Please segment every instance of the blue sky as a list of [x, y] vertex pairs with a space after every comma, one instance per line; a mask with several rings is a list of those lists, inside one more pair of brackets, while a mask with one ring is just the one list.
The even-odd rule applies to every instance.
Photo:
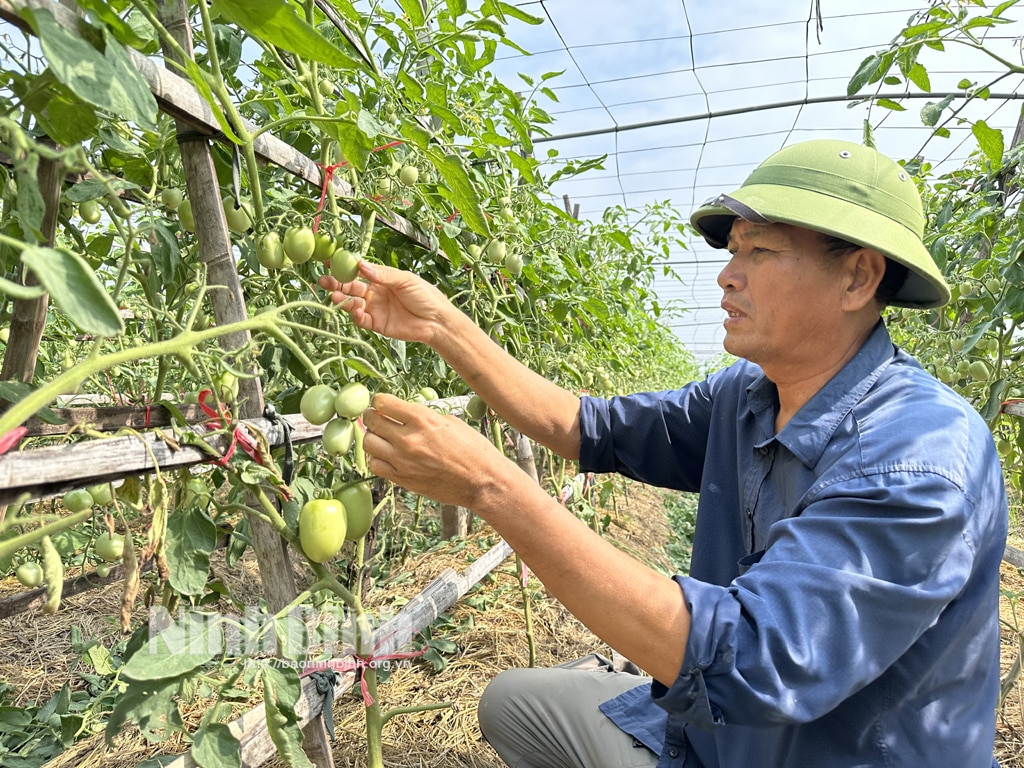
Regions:
[[[889, 44], [915, 11], [927, 5], [903, 0], [819, 0], [823, 27], [819, 34], [811, 17], [813, 0], [779, 0], [769, 3], [750, 0], [646, 0], [641, 4], [612, 0], [539, 0], [516, 3], [530, 13], [550, 19], [542, 26], [513, 25], [508, 36], [534, 54], [528, 57], [507, 53], [495, 64], [495, 72], [511, 85], [522, 88], [517, 71], [534, 76], [564, 69], [565, 74], [551, 82], [560, 102], [540, 102], [557, 120], [550, 130], [555, 136], [620, 127], [618, 132], [551, 142], [564, 158], [609, 155], [605, 168], [555, 186], [557, 197], [568, 194], [584, 216], [597, 217], [609, 205], [639, 207], [648, 202], [668, 200], [684, 215], [710, 196], [736, 187], [765, 156], [789, 143], [819, 136], [860, 141], [868, 107], [849, 108], [842, 102], [762, 109], [786, 102], [841, 96], [863, 57]], [[715, 282], [723, 254], [700, 241], [671, 258], [684, 283], [658, 282], [659, 296], [688, 307], [687, 315], [672, 324], [680, 338], [702, 359], [721, 352], [721, 293]], [[880, 150], [898, 159], [923, 153], [932, 163], [955, 162], [975, 147], [967, 128], [951, 127], [953, 138], [929, 140], [918, 114], [925, 101], [911, 101], [903, 114], [875, 108], [870, 114], [872, 124], [882, 123], [876, 136]], [[952, 47], [944, 54], [927, 51], [920, 58], [930, 73], [933, 91], [954, 91], [962, 77], [985, 83], [1005, 69], [981, 54]], [[1008, 144], [1019, 114], [1019, 104], [993, 100], [965, 113], [1004, 130]], [[1017, 23], [995, 29], [990, 45], [1019, 65], [1021, 60], [1019, 41], [1024, 25]], [[714, 117], [637, 130], [623, 130], [632, 124], [710, 114]], [[1015, 92], [1023, 79], [1018, 75], [999, 84], [993, 92]], [[726, 110], [740, 110], [743, 114], [721, 116]]]

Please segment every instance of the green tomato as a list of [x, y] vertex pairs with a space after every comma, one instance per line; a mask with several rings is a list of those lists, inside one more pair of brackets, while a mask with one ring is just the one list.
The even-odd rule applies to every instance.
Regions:
[[113, 490], [112, 486], [109, 482], [88, 486], [86, 489], [91, 495], [94, 504], [101, 506], [109, 505], [113, 499]]
[[320, 262], [325, 262], [331, 258], [337, 247], [333, 238], [329, 235], [317, 231], [314, 236], [315, 243], [313, 255], [313, 259]]
[[422, 388], [418, 391], [425, 401], [431, 401], [439, 399], [439, 395], [436, 390], [432, 387], [427, 386]]
[[377, 181], [376, 190], [378, 196], [384, 198], [391, 196], [394, 187], [391, 177], [383, 176]]
[[347, 522], [346, 539], [356, 541], [363, 538], [369, 530], [373, 520], [373, 507], [372, 494], [368, 483], [360, 482], [337, 491], [334, 495], [335, 499], [342, 503], [345, 509]]
[[222, 199], [222, 204], [228, 227], [232, 232], [239, 233], [243, 233], [250, 229], [252, 225], [252, 221], [245, 209], [241, 207], [236, 199], [232, 196], [227, 196]]
[[97, 556], [103, 560], [109, 562], [117, 562], [122, 560], [125, 544], [124, 537], [118, 534], [112, 535], [105, 531], [96, 539], [94, 547]]
[[959, 352], [963, 350], [965, 346], [965, 338], [958, 337], [951, 340], [950, 344], [952, 351]]
[[258, 243], [256, 251], [257, 255], [257, 259], [264, 268], [271, 271], [283, 268], [286, 262], [285, 252], [279, 235], [275, 232], [271, 231], [262, 237]]
[[354, 440], [355, 430], [355, 423], [351, 419], [338, 417], [333, 419], [328, 422], [322, 435], [322, 444], [326, 452], [333, 456], [343, 455], [351, 449]]
[[84, 488], [71, 490], [64, 495], [62, 500], [64, 508], [73, 513], [84, 511], [91, 508], [94, 502], [93, 498], [89, 491]]
[[500, 240], [495, 239], [490, 242], [485, 249], [485, 253], [488, 261], [493, 264], [503, 264], [506, 256], [507, 250], [505, 242]]
[[345, 508], [341, 502], [332, 498], [311, 500], [302, 506], [299, 516], [299, 538], [302, 550], [312, 562], [323, 563], [333, 558], [340, 550], [345, 540], [347, 528]]
[[334, 252], [331, 258], [331, 273], [340, 283], [346, 283], [354, 281], [358, 274], [359, 257], [356, 253], [342, 249]]
[[211, 495], [208, 487], [206, 483], [202, 478], [194, 477], [187, 481], [185, 489], [185, 502], [187, 506], [193, 504], [202, 507], [208, 506], [211, 500]]
[[969, 373], [972, 378], [977, 381], [987, 381], [990, 376], [989, 368], [983, 361], [977, 360], [969, 364]]
[[325, 384], [318, 384], [309, 388], [303, 395], [300, 401], [300, 412], [305, 419], [312, 424], [325, 424], [335, 416], [335, 399], [337, 394], [333, 388]]
[[108, 562], [104, 562], [97, 565], [96, 570], [97, 575], [101, 578], [105, 578], [109, 576], [111, 570], [111, 566]]
[[467, 252], [470, 257], [475, 261], [479, 261], [482, 255], [483, 250], [480, 245], [473, 243], [467, 247]]
[[332, 98], [335, 94], [333, 82], [325, 78], [321, 78], [318, 83], [318, 90], [323, 97]]
[[521, 255], [515, 252], [508, 252], [505, 257], [504, 262], [504, 267], [512, 277], [517, 277], [521, 275], [523, 267], [523, 259]]
[[229, 404], [234, 403], [238, 396], [239, 390], [239, 385], [237, 377], [229, 371], [222, 371], [219, 375], [215, 377], [214, 382], [218, 396], [223, 402]]
[[38, 587], [43, 583], [44, 577], [43, 570], [40, 564], [34, 561], [27, 561], [18, 566], [15, 574], [17, 579], [22, 586], [29, 587]]
[[314, 232], [309, 228], [293, 226], [287, 229], [284, 238], [284, 251], [288, 258], [298, 265], [310, 260], [314, 253], [316, 244]]
[[173, 211], [177, 211], [183, 202], [184, 196], [182, 190], [175, 188], [166, 188], [161, 191], [160, 196], [161, 203], [166, 210]]
[[0, 328], [0, 342], [6, 345], [9, 341], [10, 335], [10, 330], [7, 326], [3, 328]]
[[1012, 442], [1004, 438], [999, 438], [996, 443], [998, 452], [1001, 458], [1005, 458], [1012, 453], [1014, 446]]
[[468, 402], [465, 408], [465, 413], [470, 420], [475, 422], [481, 420], [485, 414], [487, 409], [487, 405], [478, 395], [474, 394]]
[[414, 165], [407, 165], [409, 164], [403, 166], [399, 172], [399, 181], [406, 186], [411, 186], [415, 184], [419, 177], [419, 169]]
[[186, 199], [182, 201], [177, 210], [178, 219], [183, 229], [191, 233], [195, 233], [195, 221], [190, 200]]
[[338, 416], [347, 419], [359, 418], [370, 405], [371, 396], [367, 387], [359, 382], [349, 382], [342, 387], [337, 394], [334, 401], [334, 409]]
[[95, 200], [87, 200], [79, 204], [79, 214], [83, 221], [89, 224], [95, 224], [100, 220], [102, 211], [99, 203]]

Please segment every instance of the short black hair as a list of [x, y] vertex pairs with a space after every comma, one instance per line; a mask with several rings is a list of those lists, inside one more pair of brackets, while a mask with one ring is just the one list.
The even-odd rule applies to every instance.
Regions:
[[[887, 307], [893, 302], [905, 283], [909, 274], [908, 267], [885, 256], [885, 271], [875, 293], [875, 300]], [[839, 257], [858, 249], [864, 247], [841, 238], [825, 234], [821, 235], [827, 256]]]

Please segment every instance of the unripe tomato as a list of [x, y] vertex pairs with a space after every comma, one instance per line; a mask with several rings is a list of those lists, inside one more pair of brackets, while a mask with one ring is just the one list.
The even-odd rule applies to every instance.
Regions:
[[237, 377], [229, 371], [223, 371], [215, 377], [214, 382], [217, 392], [218, 397], [225, 403], [229, 404], [234, 403], [238, 396], [239, 390], [239, 385]]
[[380, 197], [387, 197], [391, 195], [393, 191], [393, 183], [390, 177], [383, 176], [378, 179], [376, 187], [377, 195]]
[[79, 214], [83, 221], [90, 224], [95, 224], [101, 219], [101, 209], [99, 203], [95, 200], [88, 200], [82, 202], [79, 206]]
[[15, 573], [17, 579], [21, 585], [30, 588], [40, 586], [43, 582], [43, 571], [41, 566], [38, 562], [32, 561], [27, 561], [18, 566]]
[[341, 502], [331, 498], [312, 500], [303, 505], [299, 515], [299, 538], [303, 552], [314, 562], [323, 563], [333, 558], [340, 550], [345, 540], [347, 528], [345, 508]]
[[335, 499], [341, 502], [345, 508], [347, 525], [346, 538], [351, 541], [356, 541], [364, 537], [370, 528], [373, 516], [373, 504], [371, 491], [367, 482], [361, 482], [342, 489], [335, 493]]
[[329, 80], [325, 78], [318, 81], [318, 89], [321, 95], [329, 98], [334, 96], [334, 84]]
[[419, 169], [414, 165], [404, 165], [399, 172], [399, 179], [402, 184], [406, 186], [412, 186], [417, 182], [419, 175]]
[[470, 257], [475, 261], [479, 261], [482, 254], [482, 250], [481, 246], [475, 243], [471, 243], [467, 248], [467, 252]]
[[101, 578], [105, 578], [109, 575], [111, 568], [109, 563], [104, 562], [97, 565], [96, 570], [97, 575]]
[[257, 244], [257, 259], [262, 266], [269, 270], [277, 270], [282, 268], [285, 264], [285, 252], [280, 237], [277, 233], [272, 231], [263, 236]]
[[505, 257], [504, 262], [504, 267], [512, 277], [517, 277], [521, 275], [523, 267], [523, 259], [521, 255], [515, 252], [508, 252]]
[[351, 449], [354, 440], [355, 424], [351, 419], [341, 417], [330, 420], [327, 424], [322, 435], [322, 445], [327, 453], [334, 456], [343, 455]]
[[3, 328], [0, 328], [0, 342], [6, 345], [9, 341], [10, 334], [10, 330], [7, 326]]
[[473, 421], [480, 421], [486, 413], [487, 407], [486, 403], [478, 395], [474, 394], [467, 403], [465, 410], [467, 417]]
[[160, 200], [165, 209], [172, 211], [177, 211], [182, 203], [184, 196], [182, 190], [175, 188], [164, 188], [160, 194]]
[[338, 416], [347, 419], [354, 419], [360, 417], [369, 406], [371, 397], [368, 388], [360, 382], [349, 382], [342, 387], [337, 394], [334, 401], [334, 409]]
[[961, 378], [969, 376], [971, 372], [970, 365], [972, 364], [966, 360], [960, 360], [957, 365], [957, 373]]
[[952, 351], [959, 352], [963, 350], [965, 346], [965, 339], [958, 337], [951, 340], [950, 344]]
[[307, 421], [313, 424], [326, 424], [335, 414], [335, 399], [337, 394], [333, 388], [325, 384], [318, 384], [309, 388], [303, 395], [300, 401], [300, 412]]
[[987, 381], [990, 375], [988, 366], [982, 361], [977, 360], [969, 364], [969, 373], [972, 378], [978, 381]]
[[195, 232], [195, 221], [190, 200], [184, 199], [177, 209], [178, 218], [182, 227], [187, 231], [193, 233]]
[[194, 504], [203, 507], [208, 506], [211, 500], [211, 495], [208, 487], [206, 483], [202, 478], [194, 477], [187, 480], [185, 491], [185, 504]]
[[109, 562], [117, 562], [123, 559], [124, 543], [124, 537], [118, 534], [111, 536], [108, 532], [104, 532], [96, 539], [94, 547], [97, 556], [103, 560]]
[[222, 199], [222, 204], [227, 222], [228, 228], [235, 233], [242, 233], [247, 231], [252, 225], [251, 219], [245, 209], [241, 207], [233, 196], [227, 196]]
[[88, 490], [82, 488], [70, 491], [64, 495], [62, 501], [65, 508], [69, 511], [74, 513], [84, 511], [91, 508], [94, 502], [93, 498]]
[[493, 264], [503, 264], [505, 259], [507, 250], [505, 242], [500, 240], [495, 239], [490, 242], [485, 249], [485, 253], [488, 261]]
[[359, 257], [356, 253], [341, 249], [334, 252], [331, 258], [331, 273], [339, 282], [344, 283], [350, 282], [356, 278], [358, 274], [358, 269]]
[[110, 483], [102, 483], [89, 486], [86, 489], [91, 496], [95, 505], [104, 506], [109, 505], [113, 499], [113, 490]]
[[313, 254], [313, 258], [317, 261], [324, 262], [331, 258], [337, 247], [335, 242], [331, 236], [320, 232], [314, 234], [315, 245]]
[[287, 228], [284, 238], [284, 251], [288, 258], [297, 264], [305, 263], [312, 257], [316, 246], [315, 235], [309, 227], [295, 227]]
[[1001, 458], [1005, 458], [1011, 454], [1014, 446], [1012, 442], [1004, 438], [997, 439], [997, 450]]
[[431, 401], [438, 400], [439, 396], [436, 390], [432, 387], [426, 386], [428, 387], [422, 387], [419, 391], [420, 395], [424, 398], [425, 401]]
[[1002, 287], [1002, 283], [999, 279], [995, 278], [991, 278], [985, 281], [985, 285], [988, 291], [992, 294], [997, 296], [1001, 291]]

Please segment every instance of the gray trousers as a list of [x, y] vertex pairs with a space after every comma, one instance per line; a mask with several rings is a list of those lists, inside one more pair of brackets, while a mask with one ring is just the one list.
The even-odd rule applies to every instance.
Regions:
[[498, 674], [485, 689], [478, 707], [478, 720], [483, 735], [507, 765], [513, 768], [655, 768], [658, 757], [646, 747], [634, 745], [633, 738], [621, 730], [598, 709], [598, 705], [634, 687], [649, 682], [649, 678], [611, 670], [610, 666], [587, 662], [594, 657], [587, 657], [578, 668], [512, 669]]

